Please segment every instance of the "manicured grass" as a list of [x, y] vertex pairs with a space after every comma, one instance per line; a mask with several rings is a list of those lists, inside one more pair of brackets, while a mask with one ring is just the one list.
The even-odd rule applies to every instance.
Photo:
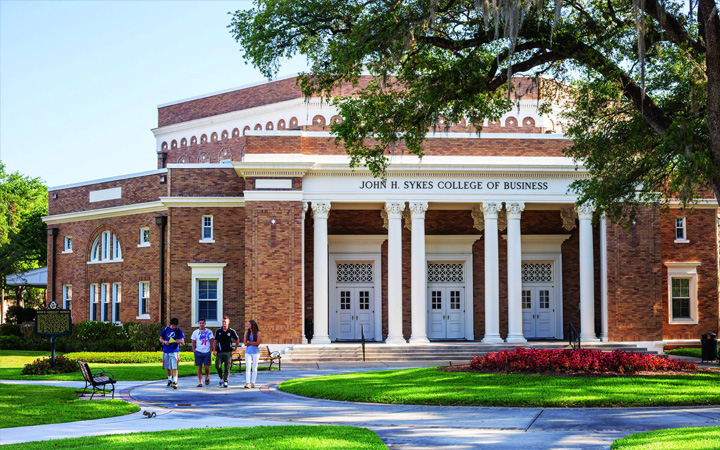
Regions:
[[74, 388], [51, 387], [49, 386], [0, 384], [0, 428], [5, 428], [67, 422], [102, 418], [128, 414], [138, 411], [139, 406], [120, 400], [84, 401], [77, 398]]
[[266, 426], [242, 428], [193, 429], [87, 437], [10, 445], [3, 446], [3, 450], [44, 450], [48, 448], [82, 450], [96, 450], [100, 448], [111, 448], [115, 450], [134, 450], [140, 448], [156, 450], [198, 450], [256, 449], [271, 450], [350, 449], [365, 450], [378, 450], [387, 448], [374, 432], [366, 429], [342, 426], [289, 426]]
[[679, 348], [677, 349], [669, 350], [665, 352], [665, 354], [683, 356], [687, 356], [691, 357], [702, 358], [702, 348]]
[[[21, 371], [25, 364], [30, 363], [38, 358], [50, 356], [49, 352], [38, 352], [7, 350], [0, 350], [0, 379], [13, 380], [50, 380], [73, 381], [82, 381], [81, 371], [63, 374], [41, 375], [23, 375]], [[90, 363], [91, 370], [102, 369], [112, 372], [116, 379], [120, 381], [152, 381], [166, 378], [166, 373], [162, 366], [161, 361], [157, 363], [131, 364], [120, 364]], [[181, 363], [179, 367], [179, 376], [196, 375], [196, 367], [191, 363]], [[216, 373], [213, 368], [210, 373]]]
[[659, 430], [650, 432], [634, 434], [616, 441], [611, 446], [611, 450], [714, 450], [720, 448], [720, 427], [692, 427], [690, 428], [680, 428]]
[[[11, 380], [49, 380], [72, 381], [82, 381], [82, 376], [79, 370], [73, 373], [45, 375], [23, 375], [21, 372], [24, 365], [33, 362], [36, 358], [50, 357], [50, 352], [32, 351], [0, 350], [0, 379]], [[158, 358], [158, 362], [146, 363], [122, 363], [118, 364], [94, 362], [87, 361], [92, 370], [101, 369], [111, 372], [118, 381], [152, 381], [166, 378], [166, 373], [162, 366], [162, 360]], [[69, 353], [64, 356], [78, 360], [78, 355], [87, 359], [110, 361], [128, 359], [121, 353]], [[185, 362], [181, 361], [179, 368], [179, 377], [196, 375], [196, 368], [194, 362]], [[211, 368], [211, 376], [217, 376], [213, 360]], [[143, 361], [147, 360], [147, 355], [153, 355], [149, 352], [140, 354]], [[193, 355], [181, 352], [184, 359]], [[239, 369], [235, 367], [232, 372], [236, 374]], [[267, 370], [267, 367], [260, 367], [259, 370]], [[161, 358], [160, 352], [156, 352], [157, 357]]]
[[414, 369], [357, 373], [288, 380], [278, 387], [284, 391], [309, 397], [361, 402], [408, 404], [488, 406], [554, 407], [706, 405], [720, 404], [720, 374], [711, 374], [620, 377], [589, 377], [507, 374], [481, 374], [461, 372], [447, 372], [434, 368]]

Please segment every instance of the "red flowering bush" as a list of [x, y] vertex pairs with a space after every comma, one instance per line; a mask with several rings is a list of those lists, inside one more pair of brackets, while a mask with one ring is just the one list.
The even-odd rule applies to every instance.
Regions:
[[697, 369], [695, 364], [671, 359], [658, 355], [629, 352], [617, 350], [608, 353], [597, 350], [583, 349], [574, 350], [566, 349], [540, 349], [515, 348], [515, 349], [489, 353], [480, 357], [476, 356], [471, 360], [470, 367], [476, 370], [498, 371], [532, 373], [557, 372], [596, 373], [631, 373], [649, 371], [693, 371]]
[[70, 373], [79, 370], [79, 367], [76, 360], [70, 359], [63, 356], [56, 356], [55, 361], [55, 366], [52, 368], [50, 358], [40, 358], [31, 363], [25, 365], [22, 371], [22, 374], [27, 375], [41, 375], [65, 373]]

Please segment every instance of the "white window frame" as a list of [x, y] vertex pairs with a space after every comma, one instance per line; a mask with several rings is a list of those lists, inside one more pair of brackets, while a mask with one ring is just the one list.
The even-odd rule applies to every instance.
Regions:
[[140, 228], [139, 233], [139, 243], [137, 247], [150, 247], [150, 229], [147, 227], [143, 227], [145, 228]]
[[113, 282], [112, 285], [112, 300], [111, 304], [112, 312], [111, 310], [112, 319], [112, 323], [117, 324], [123, 323], [119, 319], [122, 297], [122, 288], [120, 282]]
[[217, 320], [213, 321], [207, 320], [206, 325], [210, 327], [218, 326], [222, 326], [223, 308], [223, 273], [227, 263], [187, 263], [191, 270], [191, 289], [192, 293], [191, 312], [191, 319], [193, 328], [198, 326], [198, 280], [217, 280], [217, 293], [218, 297]]
[[100, 283], [100, 314], [101, 322], [109, 322], [110, 308], [110, 294], [109, 296], [110, 283]]
[[62, 254], [66, 254], [73, 253], [72, 246], [72, 237], [70, 236], [65, 236], [64, 238], [63, 245], [63, 249]]
[[71, 309], [72, 307], [72, 285], [63, 285], [62, 288], [62, 305], [63, 309]]
[[[214, 236], [214, 219], [213, 215], [203, 215], [201, 219], [201, 236], [200, 243], [215, 243]], [[210, 230], [210, 237], [208, 238], [205, 237], [205, 232], [206, 228]], [[205, 225], [205, 219], [210, 219], [210, 225]]]
[[123, 262], [122, 255], [122, 251], [120, 241], [115, 234], [109, 231], [103, 231], [94, 241], [91, 247], [90, 255], [90, 259], [86, 264], [93, 264], [119, 262]]
[[[137, 319], [150, 319], [149, 309], [150, 295], [150, 281], [138, 281], [138, 314]], [[143, 300], [145, 300], [146, 304], [147, 313], [142, 313], [142, 308]], [[147, 297], [144, 297], [145, 290], [143, 286], [147, 285]]]
[[[698, 262], [665, 262], [668, 273], [668, 278], [667, 282], [668, 286], [668, 323], [682, 325], [693, 324], [697, 324], [699, 320], [698, 307], [698, 294], [697, 267], [702, 263]], [[690, 301], [690, 318], [677, 319], [673, 319], [672, 314], [673, 299], [672, 292], [672, 280], [676, 278], [690, 279], [689, 287]]]
[[90, 301], [89, 299], [90, 306], [89, 311], [89, 321], [97, 321], [98, 296], [98, 283], [91, 283], [89, 286]]
[[[687, 239], [687, 222], [686, 217], [676, 217], [674, 221], [674, 228], [675, 238], [674, 243], [687, 243], [691, 242]], [[683, 234], [682, 238], [677, 237], [679, 228], [681, 229]], [[678, 221], [681, 221], [680, 226], [678, 226]]]

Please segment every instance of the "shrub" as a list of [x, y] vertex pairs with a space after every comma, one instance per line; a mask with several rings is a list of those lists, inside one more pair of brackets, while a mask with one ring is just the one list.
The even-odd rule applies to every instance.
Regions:
[[55, 361], [55, 366], [52, 368], [50, 358], [39, 358], [33, 362], [25, 365], [22, 371], [22, 375], [41, 375], [65, 373], [70, 373], [79, 370], [79, 367], [76, 360], [62, 356], [56, 356]]
[[21, 327], [16, 324], [6, 323], [4, 324], [0, 324], [0, 336], [21, 336], [22, 334]]
[[34, 321], [36, 314], [35, 308], [31, 307], [25, 307], [14, 305], [9, 307], [6, 313], [6, 322], [10, 323], [21, 324], [26, 322], [30, 322]]
[[161, 349], [161, 345], [158, 340], [161, 329], [160, 324], [150, 323], [143, 323], [129, 322], [124, 324], [123, 325], [124, 331], [130, 342], [130, 350], [134, 352], [149, 352], [156, 351]]
[[72, 337], [78, 340], [86, 342], [104, 340], [127, 340], [128, 336], [123, 326], [120, 326], [112, 323], [91, 321], [84, 321], [74, 325]]
[[608, 353], [597, 350], [583, 349], [574, 350], [564, 349], [534, 349], [516, 348], [487, 354], [480, 357], [476, 356], [472, 359], [470, 364], [473, 369], [482, 370], [533, 373], [556, 372], [597, 373], [632, 373], [640, 371], [692, 371], [697, 369], [695, 364], [674, 360], [658, 355], [646, 354], [616, 350]]
[[[79, 360], [90, 363], [105, 363], [110, 364], [133, 363], [162, 363], [162, 352], [157, 351], [155, 352], [116, 352], [112, 353], [94, 352], [81, 352], [69, 353], [65, 355], [66, 357]], [[181, 362], [194, 362], [194, 355], [190, 352], [180, 352], [180, 358]]]
[[679, 348], [677, 349], [669, 350], [665, 352], [666, 354], [682, 356], [687, 356], [691, 357], [702, 358], [702, 348]]

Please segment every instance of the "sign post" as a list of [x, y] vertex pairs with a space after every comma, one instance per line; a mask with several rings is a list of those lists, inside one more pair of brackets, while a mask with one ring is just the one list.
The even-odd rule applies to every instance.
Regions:
[[35, 328], [34, 333], [39, 336], [49, 336], [51, 340], [51, 366], [55, 367], [55, 341], [57, 336], [66, 336], [72, 334], [72, 318], [70, 309], [60, 309], [55, 301], [51, 301], [47, 309], [41, 309], [36, 312]]

